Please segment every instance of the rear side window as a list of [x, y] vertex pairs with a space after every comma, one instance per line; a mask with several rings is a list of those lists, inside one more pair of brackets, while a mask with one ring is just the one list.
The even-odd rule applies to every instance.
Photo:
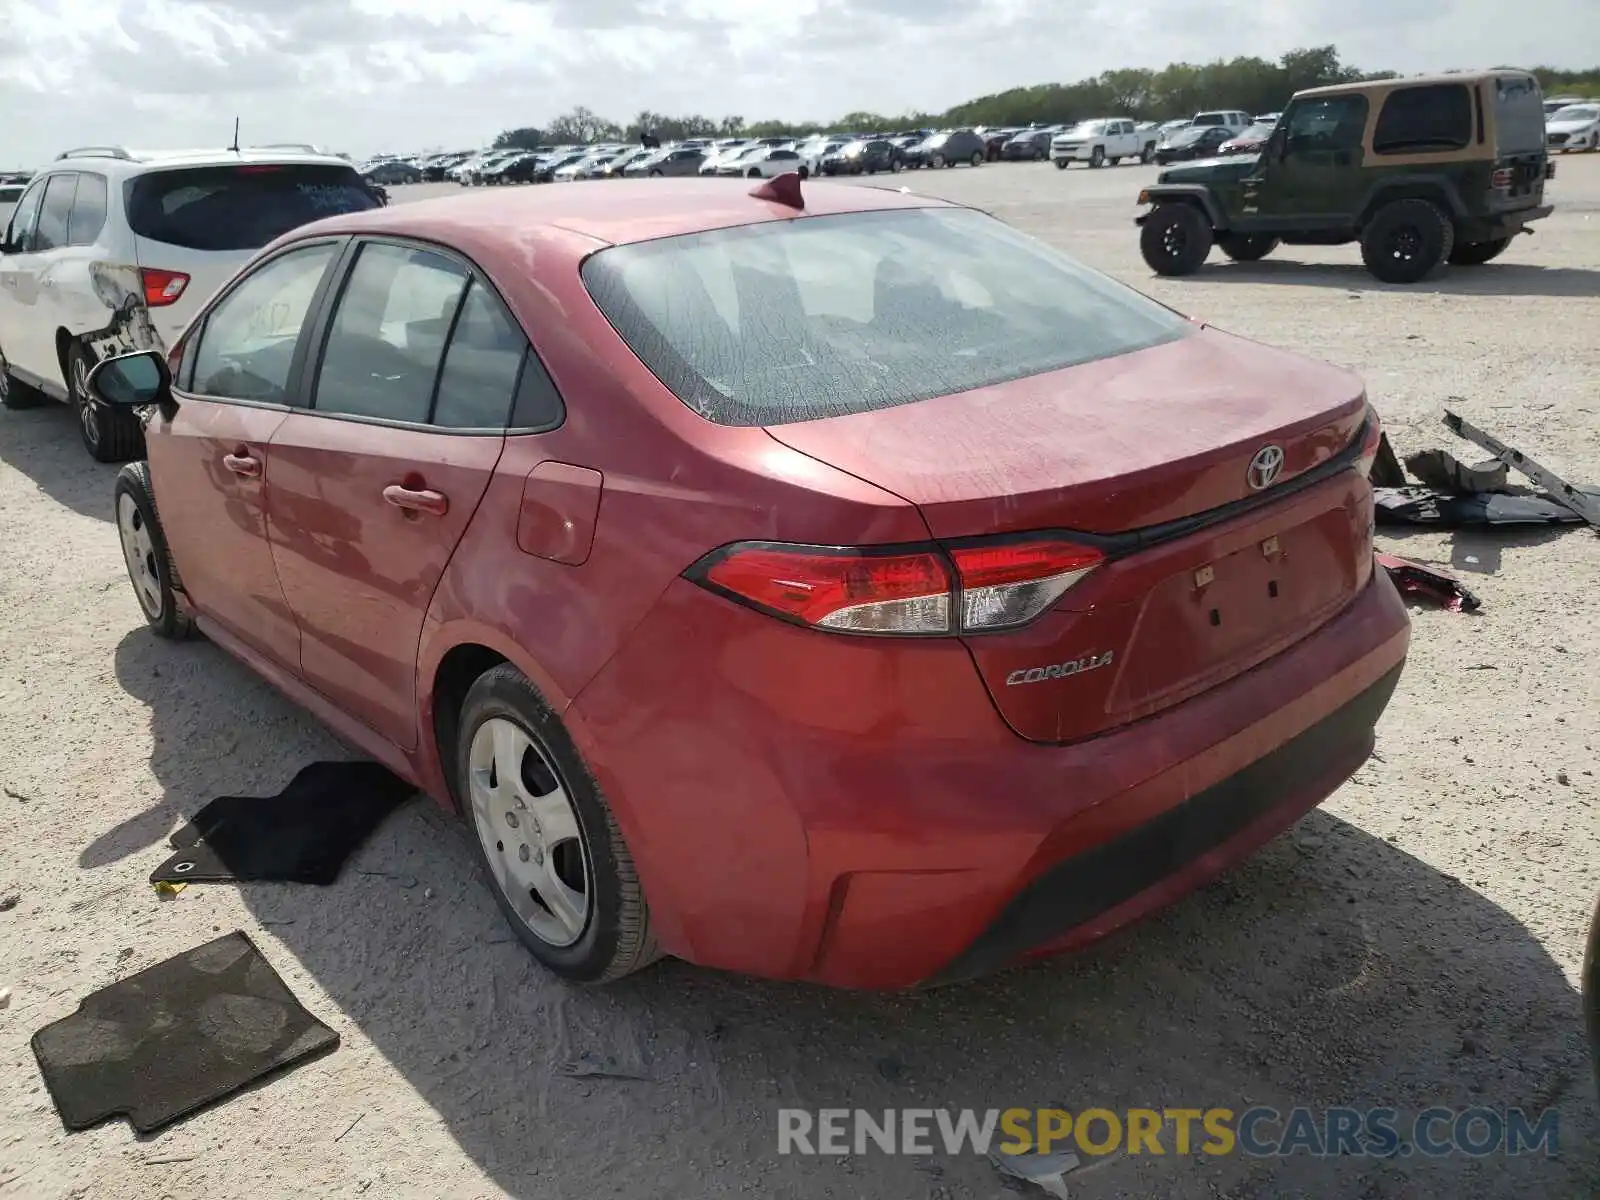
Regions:
[[687, 405], [714, 422], [730, 425], [780, 424], [872, 410], [988, 386], [1173, 341], [1193, 329], [1185, 319], [985, 215], [964, 209], [928, 209], [859, 213], [768, 223], [612, 247], [589, 257], [581, 272], [595, 302], [639, 358]]
[[77, 176], [71, 173], [52, 175], [47, 183], [32, 246], [34, 251], [48, 251], [68, 245], [71, 212], [77, 184]]
[[46, 181], [41, 180], [28, 186], [12, 215], [7, 232], [8, 240], [16, 244], [17, 250], [24, 251], [31, 249], [32, 235], [42, 200]]
[[375, 208], [379, 205], [352, 167], [328, 164], [242, 164], [162, 170], [139, 176], [127, 185], [128, 222], [134, 233], [140, 237], [188, 249], [204, 251], [256, 250], [288, 231], [323, 217]]
[[356, 415], [412, 423], [426, 423], [447, 338], [470, 275], [458, 261], [431, 250], [380, 243], [365, 244], [344, 285], [326, 341], [315, 390], [314, 408], [321, 412]]
[[69, 224], [69, 244], [75, 246], [92, 246], [104, 227], [107, 212], [108, 192], [107, 183], [104, 177], [93, 173], [80, 173]]
[[1373, 151], [1382, 154], [1461, 150], [1472, 142], [1474, 124], [1473, 107], [1469, 88], [1462, 84], [1443, 84], [1400, 88], [1389, 93], [1380, 111], [1373, 138]]
[[527, 343], [496, 298], [476, 280], [469, 287], [453, 329], [440, 376], [433, 423], [445, 428], [505, 428]]
[[1499, 154], [1537, 153], [1545, 148], [1546, 132], [1543, 97], [1536, 78], [1526, 75], [1496, 76], [1491, 84], [1484, 84], [1486, 92], [1492, 85], [1495, 110], [1497, 144], [1496, 149]]

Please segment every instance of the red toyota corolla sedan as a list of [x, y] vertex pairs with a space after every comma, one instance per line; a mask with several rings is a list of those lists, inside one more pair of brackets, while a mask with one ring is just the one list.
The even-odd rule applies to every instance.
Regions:
[[1372, 558], [1374, 415], [1355, 376], [1192, 322], [977, 211], [901, 192], [787, 179], [750, 190], [744, 181], [653, 181], [580, 189], [509, 189], [342, 216], [287, 234], [222, 289], [171, 352], [108, 360], [94, 374], [101, 402], [148, 406], [148, 457], [118, 478], [116, 517], [137, 597], [158, 634], [200, 629], [358, 746], [466, 816], [504, 914], [535, 956], [558, 975], [611, 980], [665, 953], [720, 968], [865, 988], [949, 981], [1084, 944], [1182, 894], [1256, 849], [1330, 794], [1365, 760], [1409, 646], [1406, 610]]

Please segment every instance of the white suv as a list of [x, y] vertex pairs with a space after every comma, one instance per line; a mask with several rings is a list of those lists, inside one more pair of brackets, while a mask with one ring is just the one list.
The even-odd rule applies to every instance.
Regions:
[[52, 398], [75, 406], [85, 446], [99, 462], [125, 461], [143, 454], [142, 426], [133, 412], [110, 410], [88, 396], [84, 383], [91, 367], [104, 357], [142, 349], [166, 349], [217, 287], [264, 246], [287, 231], [320, 217], [375, 207], [382, 202], [347, 161], [306, 147], [145, 154], [118, 147], [91, 147], [65, 152], [32, 178], [0, 236], [0, 404], [7, 408], [32, 407]]

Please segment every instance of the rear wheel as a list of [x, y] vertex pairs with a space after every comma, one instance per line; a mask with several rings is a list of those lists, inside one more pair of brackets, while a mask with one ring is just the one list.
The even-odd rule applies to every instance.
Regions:
[[975, 151], [972, 155], [970, 159], [971, 166], [976, 167], [983, 165], [984, 159], [983, 153]]
[[456, 752], [458, 790], [496, 900], [517, 937], [540, 962], [557, 975], [586, 984], [609, 981], [646, 966], [660, 956], [633, 860], [610, 810], [559, 719], [528, 680], [508, 663], [488, 671], [470, 688], [462, 708]]
[[946, 165], [945, 156], [941, 153], [935, 153], [931, 159], [931, 166], [935, 168], [940, 168]]
[[1140, 246], [1142, 255], [1149, 266], [1158, 274], [1164, 276], [1181, 276], [1195, 273], [1204, 262], [1213, 244], [1213, 230], [1208, 220], [1195, 206], [1182, 202], [1162, 204], [1150, 213], [1141, 229]]
[[9, 364], [4, 355], [3, 349], [0, 349], [0, 407], [11, 410], [21, 410], [39, 407], [48, 402], [48, 398], [38, 391], [15, 379], [10, 372]]
[[1390, 202], [1378, 211], [1362, 232], [1361, 243], [1363, 261], [1373, 275], [1382, 282], [1402, 284], [1419, 282], [1449, 258], [1453, 250], [1454, 230], [1446, 214], [1433, 202], [1418, 198], [1407, 198]]
[[151, 629], [157, 636], [179, 640], [191, 634], [192, 624], [175, 597], [182, 587], [158, 516], [147, 463], [141, 461], [123, 466], [114, 487], [115, 518], [129, 576], [136, 597]]
[[64, 365], [70, 403], [78, 417], [79, 432], [85, 447], [97, 462], [120, 463], [143, 457], [145, 451], [142, 425], [136, 412], [128, 409], [113, 409], [103, 404], [88, 391], [87, 379], [93, 364], [81, 344], [73, 343], [67, 349]]
[[1278, 246], [1279, 242], [1277, 238], [1264, 235], [1251, 235], [1224, 233], [1216, 238], [1216, 243], [1230, 259], [1240, 262], [1252, 262], [1262, 259]]
[[1487, 241], [1459, 243], [1452, 248], [1448, 258], [1449, 264], [1467, 266], [1482, 265], [1499, 256], [1510, 245], [1511, 237], [1506, 237]]
[[803, 164], [798, 168], [797, 175], [803, 181], [809, 178], [810, 174], [809, 168]]
[[758, 179], [762, 177], [759, 169], [755, 168], [751, 168], [747, 173], [747, 178], [754, 179]]

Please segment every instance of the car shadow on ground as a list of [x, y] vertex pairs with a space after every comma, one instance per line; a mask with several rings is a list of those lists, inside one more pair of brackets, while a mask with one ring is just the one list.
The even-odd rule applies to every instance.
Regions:
[[113, 518], [112, 490], [119, 465], [95, 462], [84, 447], [74, 413], [65, 405], [51, 402], [34, 409], [0, 411], [0, 460], [33, 481], [39, 489], [71, 511], [110, 522]]
[[[1375, 291], [1457, 295], [1578, 297], [1591, 298], [1600, 294], [1600, 271], [1575, 267], [1546, 267], [1500, 260], [1480, 267], [1451, 267], [1417, 284], [1386, 284], [1374, 278], [1360, 262], [1331, 264], [1299, 263], [1287, 257], [1250, 263], [1212, 262], [1188, 279], [1201, 283], [1240, 283], [1327, 287], [1359, 292]], [[1274, 253], [1292, 255], [1295, 247], [1288, 247]]]
[[[1585, 1137], [1595, 1118], [1576, 992], [1530, 931], [1471, 887], [1322, 810], [1232, 874], [1159, 916], [1080, 955], [929, 993], [873, 995], [743, 978], [666, 962], [603, 990], [568, 987], [544, 973], [512, 938], [480, 880], [466, 832], [453, 816], [420, 798], [388, 819], [331, 888], [249, 884], [239, 890], [261, 927], [248, 930], [281, 965], [293, 957], [325, 995], [301, 995], [346, 1041], [321, 1070], [370, 1071], [374, 1049], [410, 1086], [362, 1088], [363, 1112], [327, 1112], [328, 1139], [357, 1119], [378, 1168], [417, 1138], [419, 1096], [475, 1165], [510, 1195], [863, 1196], [940, 1200], [1002, 1194], [995, 1170], [978, 1156], [778, 1156], [778, 1109], [1057, 1106], [1084, 1108], [1334, 1105], [1560, 1107], [1561, 1158], [1207, 1158], [1203, 1154], [1115, 1157], [1070, 1180], [1073, 1197], [1302, 1196], [1394, 1200], [1439, 1195], [1517, 1198], [1582, 1195], [1597, 1163]], [[96, 837], [84, 862], [141, 878], [167, 855], [159, 839], [218, 793], [273, 794], [308, 760], [342, 756], [331, 736], [208, 642], [165, 643], [139, 628], [116, 647], [117, 679], [150, 710], [151, 766], [165, 793], [155, 805]], [[648, 1078], [569, 1077], [571, 1062], [614, 1063]], [[1386, 759], [1377, 759], [1351, 785], [1383, 788]], [[373, 1192], [406, 1190], [403, 1174]], [[1400, 933], [1427, 927], [1423, 943]]]

